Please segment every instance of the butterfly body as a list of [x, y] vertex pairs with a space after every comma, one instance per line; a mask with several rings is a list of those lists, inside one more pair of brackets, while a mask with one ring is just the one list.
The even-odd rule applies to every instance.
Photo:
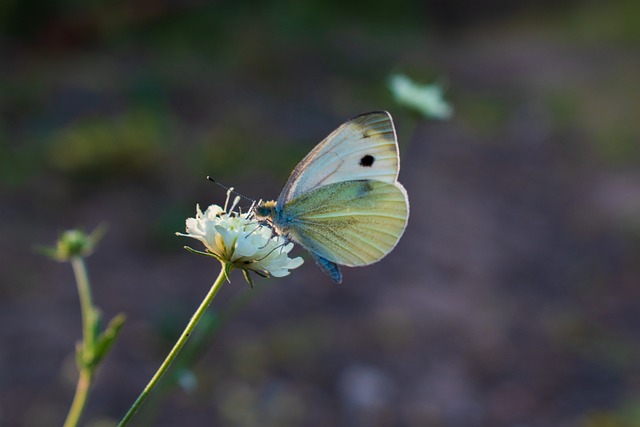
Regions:
[[345, 123], [314, 148], [295, 168], [276, 202], [272, 201], [259, 204], [255, 209], [256, 218], [269, 222], [278, 233], [301, 245], [311, 253], [319, 266], [337, 283], [343, 279], [338, 265], [353, 266], [364, 266], [379, 261], [394, 248], [405, 229], [409, 213], [408, 194], [398, 181], [399, 159], [395, 131], [389, 114], [385, 112], [375, 112], [361, 115]]

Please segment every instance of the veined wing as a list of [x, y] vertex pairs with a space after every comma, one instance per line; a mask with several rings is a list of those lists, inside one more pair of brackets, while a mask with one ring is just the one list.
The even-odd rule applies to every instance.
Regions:
[[282, 206], [299, 196], [321, 186], [344, 181], [361, 180], [373, 180], [391, 183], [396, 182], [399, 169], [399, 158], [396, 134], [390, 114], [386, 112], [372, 112], [357, 116], [340, 126], [313, 149], [293, 170], [278, 199], [278, 204]]
[[299, 243], [311, 252], [329, 261], [348, 266], [362, 266], [377, 262], [390, 252], [395, 246], [406, 228], [409, 212], [409, 205], [406, 191], [401, 184], [367, 180], [332, 183], [321, 187], [292, 200], [283, 208], [283, 217], [288, 218], [287, 224], [280, 224], [293, 240]]

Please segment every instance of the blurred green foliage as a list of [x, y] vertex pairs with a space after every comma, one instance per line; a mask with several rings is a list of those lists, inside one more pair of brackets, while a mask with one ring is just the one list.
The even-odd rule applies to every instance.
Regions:
[[85, 118], [53, 133], [49, 146], [51, 167], [64, 173], [86, 178], [114, 175], [135, 175], [147, 173], [166, 161], [166, 148], [168, 141], [168, 120], [150, 111], [144, 110], [126, 111], [122, 116], [113, 118], [101, 116]]
[[614, 168], [623, 168], [636, 165], [640, 154], [640, 145], [637, 138], [640, 133], [640, 122], [635, 118], [640, 117], [640, 105], [632, 94], [640, 94], [640, 82], [633, 70], [620, 68], [614, 76], [608, 75], [590, 85], [557, 88], [546, 92], [543, 96], [543, 101], [557, 129], [582, 129], [597, 158], [606, 166]]
[[33, 175], [42, 164], [44, 157], [41, 151], [37, 145], [32, 143], [28, 143], [18, 147], [13, 147], [9, 145], [9, 137], [0, 128], [0, 186], [10, 188], [19, 188], [25, 181], [29, 177]]
[[492, 136], [496, 134], [498, 130], [503, 129], [510, 116], [509, 103], [499, 95], [494, 93], [473, 92], [469, 92], [461, 95], [456, 104], [456, 115], [465, 123], [477, 132], [486, 136]]
[[588, 414], [581, 425], [581, 427], [640, 427], [640, 399], [634, 399], [613, 410], [608, 410], [594, 411]]
[[583, 1], [580, 8], [570, 8], [567, 13], [558, 16], [559, 20], [557, 24], [565, 33], [572, 34], [576, 37], [584, 40], [601, 42], [603, 40], [614, 41], [633, 44], [640, 41], [640, 27], [637, 22], [640, 15], [640, 2], [633, 0], [616, 0], [607, 2], [593, 1]]
[[[238, 107], [219, 116], [205, 128], [191, 131], [191, 115], [201, 114], [198, 105], [210, 108], [207, 96], [222, 92], [224, 96], [245, 92], [271, 99], [298, 96], [322, 103], [340, 114], [345, 105], [388, 106], [392, 98], [384, 86], [390, 71], [399, 66], [412, 70], [416, 76], [435, 75], [424, 63], [411, 61], [406, 64], [381, 62], [379, 53], [394, 51], [394, 40], [402, 34], [435, 32], [447, 18], [447, 8], [435, 2], [403, 0], [391, 6], [378, 0], [366, 4], [366, 19], [361, 6], [320, 0], [292, 4], [286, 1], [185, 3], [93, 0], [85, 3], [72, 0], [7, 0], [0, 5], [0, 34], [31, 51], [41, 61], [5, 74], [0, 83], [0, 175], [3, 185], [17, 187], [44, 167], [74, 178], [93, 181], [121, 176], [143, 176], [161, 171], [167, 161], [183, 161], [195, 176], [216, 175], [234, 178], [267, 165], [284, 176], [313, 143], [290, 150], [291, 136], [276, 133], [267, 120], [254, 120], [264, 105], [248, 115]], [[585, 118], [595, 152], [609, 165], [629, 165], [640, 153], [636, 139], [638, 106], [618, 104], [621, 93], [640, 90], [635, 73], [605, 82], [591, 92], [573, 92], [559, 88], [539, 95], [549, 108], [555, 124], [568, 127]], [[567, 34], [606, 34], [609, 39], [635, 40], [640, 32], [633, 18], [640, 6], [634, 0], [617, 0], [604, 6], [597, 2], [586, 2], [579, 8], [557, 7], [557, 28]], [[478, 131], [491, 135], [509, 121], [513, 100], [492, 93], [457, 93], [453, 86], [459, 119]], [[61, 62], [77, 48], [97, 51], [97, 57], [85, 57], [84, 69], [74, 77]], [[316, 83], [315, 64], [333, 70], [333, 80]], [[78, 105], [66, 91], [78, 89], [94, 93]], [[48, 68], [47, 49], [60, 53], [62, 60]], [[98, 56], [105, 49], [114, 49], [116, 59], [111, 62]], [[535, 26], [538, 21], [525, 13], [520, 21]], [[322, 91], [328, 87], [341, 96], [329, 99]], [[342, 48], [343, 37], [349, 34], [350, 48]], [[57, 97], [72, 107], [59, 108]], [[300, 83], [291, 85], [292, 75], [299, 75]], [[268, 85], [257, 85], [255, 79], [269, 81]], [[303, 85], [308, 93], [295, 93]], [[115, 99], [103, 100], [109, 92]], [[347, 115], [358, 112], [349, 107]]]
[[93, 0], [85, 2], [74, 0], [7, 0], [0, 4], [0, 34], [36, 45], [55, 46], [113, 46], [141, 43], [167, 53], [179, 54], [185, 51], [196, 51], [213, 55], [230, 65], [251, 62], [264, 62], [282, 47], [299, 50], [303, 44], [321, 46], [326, 44], [326, 28], [358, 21], [368, 31], [390, 31], [420, 25], [423, 17], [415, 13], [422, 3], [416, 0], [400, 0], [391, 7], [385, 2], [377, 0], [367, 3], [366, 19], [362, 19], [363, 11], [361, 7], [334, 0], [325, 1], [315, 0], [299, 3], [280, 1], [260, 2], [256, 1], [234, 2], [215, 1], [205, 2], [162, 2]]
[[284, 171], [291, 168], [304, 154], [306, 147], [292, 148], [292, 141], [283, 140], [276, 140], [274, 135], [270, 134], [256, 135], [256, 128], [242, 124], [227, 123], [223, 126], [212, 128], [198, 142], [198, 147], [189, 154], [189, 163], [197, 175], [204, 176], [214, 173], [220, 176], [231, 178], [245, 174], [249, 171], [258, 171], [268, 169], [275, 171]]
[[269, 329], [260, 340], [243, 341], [239, 342], [228, 350], [231, 367], [238, 377], [246, 381], [259, 381], [271, 370], [285, 367], [289, 370], [304, 369], [310, 365], [326, 351], [331, 335], [332, 322], [330, 319], [309, 317], [300, 320], [295, 324], [284, 322]]

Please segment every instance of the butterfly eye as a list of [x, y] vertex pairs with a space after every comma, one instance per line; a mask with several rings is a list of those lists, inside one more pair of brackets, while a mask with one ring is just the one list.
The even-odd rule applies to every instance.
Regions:
[[367, 154], [360, 159], [360, 166], [365, 167], [371, 167], [373, 164], [375, 160], [376, 159], [372, 156]]

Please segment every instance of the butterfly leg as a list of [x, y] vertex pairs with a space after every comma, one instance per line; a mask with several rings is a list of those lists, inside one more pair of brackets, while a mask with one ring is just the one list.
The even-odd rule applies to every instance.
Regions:
[[316, 263], [332, 280], [338, 284], [342, 282], [342, 274], [337, 264], [326, 259], [316, 253], [310, 252], [314, 259]]
[[[290, 239], [286, 236], [279, 234], [271, 224], [267, 221], [258, 221], [258, 226], [248, 234], [245, 238], [248, 238], [251, 234], [260, 229], [263, 227], [268, 227], [271, 232], [271, 238], [275, 237], [280, 236], [284, 237], [286, 240], [285, 244], [290, 242]], [[259, 249], [262, 249], [266, 247], [269, 243], [269, 241], [268, 241]]]

